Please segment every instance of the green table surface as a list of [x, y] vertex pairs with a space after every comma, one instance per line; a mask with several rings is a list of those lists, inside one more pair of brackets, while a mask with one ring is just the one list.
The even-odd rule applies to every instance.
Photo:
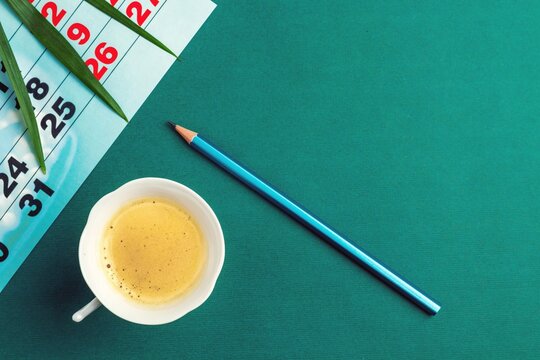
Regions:
[[[449, 4], [432, 1], [297, 1], [221, 0], [217, 9], [60, 216], [0, 296], [1, 358], [142, 359], [535, 359], [540, 351], [540, 250], [540, 106], [539, 29], [540, 5], [531, 1], [454, 1]], [[70, 315], [93, 296], [82, 279], [77, 260], [78, 239], [94, 201], [130, 180], [149, 176], [169, 178], [191, 187], [207, 200], [221, 220], [226, 240], [226, 261], [213, 295], [202, 307], [170, 325], [150, 327], [130, 324], [101, 309], [79, 324], [72, 323]], [[163, 123], [170, 118], [197, 130], [301, 203], [440, 301], [443, 309], [435, 318], [425, 315], [337, 252], [181, 143]]]

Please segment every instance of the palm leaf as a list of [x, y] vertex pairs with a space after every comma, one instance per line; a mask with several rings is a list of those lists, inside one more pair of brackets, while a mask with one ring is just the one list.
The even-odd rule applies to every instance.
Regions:
[[119, 105], [98, 80], [93, 75], [79, 55], [74, 49], [60, 33], [26, 0], [6, 0], [6, 2], [12, 9], [21, 21], [48, 50], [71, 72], [84, 84], [120, 116], [127, 121], [127, 118]]
[[8, 40], [1, 23], [0, 24], [0, 58], [3, 60], [8, 77], [14, 89], [15, 94], [19, 103], [23, 119], [29, 133], [33, 147], [41, 169], [45, 173], [46, 169], [43, 151], [38, 128], [37, 122], [32, 104], [23, 78]]
[[122, 13], [111, 5], [105, 0], [84, 0], [105, 14], [112, 18], [148, 41], [152, 43], [163, 50], [176, 57], [176, 54], [160, 41], [152, 35], [142, 28], [138, 26], [132, 21]]

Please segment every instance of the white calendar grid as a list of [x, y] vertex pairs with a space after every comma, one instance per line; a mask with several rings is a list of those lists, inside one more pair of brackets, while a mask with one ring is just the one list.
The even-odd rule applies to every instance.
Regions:
[[[114, 113], [71, 75], [49, 54], [9, 12], [5, 6], [0, 4], [0, 16], [15, 52], [26, 81], [36, 78], [48, 85], [47, 95], [39, 101], [32, 101], [36, 109], [38, 124], [52, 111], [53, 103], [61, 99], [72, 103], [76, 109], [74, 117], [65, 122], [63, 130], [54, 138], [48, 128], [40, 129], [48, 170], [47, 176], [41, 173], [15, 107], [12, 91], [0, 96], [0, 173], [9, 174], [10, 157], [26, 163], [29, 170], [16, 179], [17, 186], [8, 197], [0, 195], [0, 242], [8, 251], [8, 256], [0, 260], [0, 289], [1, 291], [62, 209], [126, 125], [124, 121]], [[91, 28], [92, 38], [85, 46], [73, 45], [85, 60], [95, 51], [96, 44], [106, 42], [114, 45], [120, 55], [101, 80], [103, 84], [120, 104], [128, 117], [132, 117], [174, 61], [173, 57], [144, 40], [84, 2], [75, 2], [68, 0], [56, 0], [57, 4], [69, 13], [58, 27], [62, 33], [71, 23], [80, 22]], [[216, 6], [208, 0], [161, 0], [143, 26], [177, 53], [181, 52]], [[41, 210], [34, 216], [29, 216], [37, 208], [27, 203], [20, 205], [29, 194], [41, 203]], [[35, 192], [37, 181], [44, 184], [55, 193], [51, 196], [42, 191]], [[121, 10], [130, 4], [133, 0], [121, 0], [117, 6]], [[47, 0], [36, 0], [34, 4], [38, 9]]]
[[[96, 96], [93, 94], [83, 107], [82, 111], [70, 122], [66, 131], [50, 151], [45, 157], [46, 161], [48, 160], [51, 154], [57, 147], [69, 130], [78, 119], [90, 103]], [[60, 83], [40, 110], [36, 112], [37, 119], [40, 119], [44, 109], [49, 105], [54, 96], [65, 82], [72, 75], [66, 71], [66, 74]], [[105, 85], [109, 77], [120, 64], [125, 57], [139, 38], [138, 36], [134, 41], [132, 41], [128, 49], [119, 61], [115, 63], [114, 67], [110, 71], [106, 77], [101, 83]], [[107, 19], [106, 23], [100, 30], [94, 40], [89, 44], [81, 55], [84, 58], [93, 45], [97, 43], [98, 39], [112, 19]], [[6, 154], [0, 163], [0, 167], [4, 165], [8, 156], [13, 150], [18, 143], [22, 141], [23, 137], [27, 131], [25, 128], [12, 147]], [[148, 24], [142, 27], [146, 29], [168, 0], [163, 0], [156, 12], [152, 14]], [[68, 23], [70, 19], [74, 16], [76, 11], [84, 4], [88, 7], [89, 5], [82, 1], [81, 3], [77, 4], [72, 15], [71, 15], [60, 29], [63, 30]], [[46, 52], [46, 50], [44, 50], [26, 74], [25, 80], [29, 80], [30, 76], [29, 74]], [[17, 198], [15, 198], [11, 204], [0, 217], [0, 221], [1, 221], [15, 202]], [[1, 109], [6, 106], [9, 100], [13, 98], [13, 91], [8, 98], [0, 108]], [[34, 174], [25, 186], [40, 172], [39, 168], [34, 171]], [[16, 34], [22, 26], [21, 24], [17, 30], [10, 39], [11, 40]], [[120, 2], [120, 7], [128, 2], [124, 0]], [[37, 8], [40, 4], [41, 0], [35, 2]], [[21, 189], [20, 194], [25, 189]], [[117, 119], [119, 121], [123, 120]]]

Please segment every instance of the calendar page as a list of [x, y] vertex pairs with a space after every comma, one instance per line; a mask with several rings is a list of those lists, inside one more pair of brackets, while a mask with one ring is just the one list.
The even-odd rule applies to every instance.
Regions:
[[[0, 292], [127, 124], [62, 66], [32, 35], [18, 20], [5, 3], [0, 1], [0, 18], [21, 69], [35, 110], [48, 171], [45, 175], [39, 169], [3, 64], [0, 70]], [[33, 4], [72, 44], [95, 75], [120, 105], [130, 120], [176, 59], [105, 15], [83, 1], [63, 0], [32, 0]], [[211, 13], [215, 5], [208, 0], [111, 0], [109, 2], [161, 41], [179, 55]]]

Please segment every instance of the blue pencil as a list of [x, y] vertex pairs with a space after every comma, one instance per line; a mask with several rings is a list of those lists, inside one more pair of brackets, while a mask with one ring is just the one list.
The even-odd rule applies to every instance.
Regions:
[[383, 281], [399, 293], [430, 315], [435, 315], [442, 308], [434, 301], [372, 257], [311, 214], [302, 207], [289, 199], [270, 185], [226, 155], [195, 132], [169, 122], [176, 131], [190, 146], [222, 168], [263, 197], [322, 238], [339, 249], [367, 270]]

